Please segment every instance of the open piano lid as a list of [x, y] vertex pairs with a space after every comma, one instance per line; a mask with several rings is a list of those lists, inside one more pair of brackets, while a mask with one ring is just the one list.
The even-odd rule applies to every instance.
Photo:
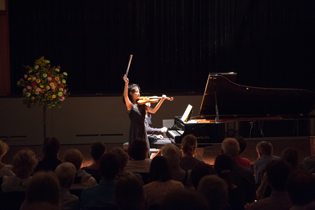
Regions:
[[315, 93], [309, 90], [285, 88], [267, 88], [247, 86], [234, 83], [237, 74], [233, 72], [229, 73], [211, 73], [209, 74], [202, 101], [199, 114], [200, 117], [211, 116], [216, 115], [216, 100], [217, 102], [218, 113], [221, 117], [228, 116], [238, 117], [245, 116], [307, 116], [315, 107]]

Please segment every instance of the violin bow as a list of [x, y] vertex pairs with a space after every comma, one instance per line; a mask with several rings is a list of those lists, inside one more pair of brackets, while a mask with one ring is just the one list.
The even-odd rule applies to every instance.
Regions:
[[130, 56], [128, 66], [126, 72], [126, 76], [128, 76], [128, 74], [130, 66], [132, 59], [133, 55], [131, 53]]

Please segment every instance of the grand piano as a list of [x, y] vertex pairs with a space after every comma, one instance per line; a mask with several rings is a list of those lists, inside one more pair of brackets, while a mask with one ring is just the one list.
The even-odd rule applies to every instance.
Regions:
[[181, 116], [174, 116], [174, 125], [169, 128], [166, 135], [170, 138], [174, 139], [177, 144], [181, 143], [182, 138], [186, 135], [191, 134], [195, 135], [198, 140], [199, 146], [215, 143], [221, 143], [225, 137], [232, 137], [241, 136], [245, 138], [258, 137], [291, 136], [305, 136], [310, 135], [310, 132], [314, 132], [314, 116], [309, 114], [315, 109], [315, 93], [309, 90], [288, 88], [265, 88], [242, 85], [235, 83], [237, 73], [232, 72], [228, 73], [209, 73], [198, 116], [189, 116], [187, 120], [183, 120]]

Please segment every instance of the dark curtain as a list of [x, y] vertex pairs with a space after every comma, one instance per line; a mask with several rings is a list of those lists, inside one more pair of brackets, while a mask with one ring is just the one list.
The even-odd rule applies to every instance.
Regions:
[[21, 94], [21, 90], [16, 86], [16, 82], [24, 75], [25, 70], [21, 65], [33, 65], [34, 60], [42, 56], [50, 60], [52, 64], [61, 66], [61, 70], [68, 73], [68, 87], [71, 94], [100, 94], [113, 95], [122, 94], [124, 84], [122, 77], [126, 71], [130, 53], [133, 54], [129, 75], [130, 82], [139, 84], [144, 94], [176, 94], [199, 94], [203, 92], [209, 72], [238, 72], [236, 83], [247, 85], [269, 87], [282, 87], [315, 89], [311, 73], [314, 69], [315, 1], [299, 0], [195, 0], [47, 0], [9, 0], [9, 20], [12, 94]]

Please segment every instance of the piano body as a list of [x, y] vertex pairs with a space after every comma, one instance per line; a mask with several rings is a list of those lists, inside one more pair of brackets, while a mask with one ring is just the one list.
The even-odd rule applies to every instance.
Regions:
[[241, 85], [234, 82], [236, 78], [237, 73], [210, 73], [207, 81], [198, 116], [191, 117], [187, 122], [183, 121], [180, 116], [175, 116], [174, 121], [174, 125], [167, 132], [167, 136], [174, 139], [176, 143], [180, 144], [184, 135], [192, 134], [197, 137], [199, 146], [215, 143], [221, 143], [226, 136], [232, 136], [228, 133], [232, 130], [233, 136], [243, 136], [244, 138], [257, 137], [290, 136], [298, 136], [309, 135], [310, 131], [310, 120], [314, 121], [314, 117], [309, 114], [315, 107], [315, 93], [311, 91], [302, 89], [280, 88], [266, 88]]

